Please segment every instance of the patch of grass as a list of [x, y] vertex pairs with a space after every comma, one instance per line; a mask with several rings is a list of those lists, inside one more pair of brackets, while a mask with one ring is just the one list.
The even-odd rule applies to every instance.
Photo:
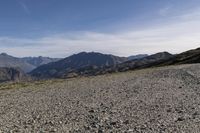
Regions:
[[48, 85], [56, 83], [61, 83], [66, 81], [66, 79], [52, 79], [50, 80], [41, 80], [37, 81], [23, 82], [18, 82], [12, 83], [14, 82], [1, 83], [0, 86], [0, 90], [15, 89], [19, 89], [27, 87], [41, 88], [37, 86], [39, 86]]
[[14, 89], [23, 88], [29, 86], [29, 83], [19, 82], [21, 83], [5, 83], [1, 85], [0, 86], [0, 90]]

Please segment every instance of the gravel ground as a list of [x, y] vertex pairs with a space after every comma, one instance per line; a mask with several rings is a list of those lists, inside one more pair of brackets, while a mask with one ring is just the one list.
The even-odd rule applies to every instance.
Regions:
[[46, 81], [35, 83], [30, 83], [30, 85], [20, 88], [0, 90], [0, 132], [23, 132], [27, 133], [31, 132], [35, 133], [39, 132], [80, 133], [119, 133], [200, 133], [200, 64], [194, 65], [184, 65], [150, 69], [121, 73], [84, 78], [79, 78], [64, 80]]

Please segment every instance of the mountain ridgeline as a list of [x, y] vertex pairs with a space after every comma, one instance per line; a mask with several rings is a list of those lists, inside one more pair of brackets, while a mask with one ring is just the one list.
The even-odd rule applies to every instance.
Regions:
[[138, 69], [151, 67], [153, 63], [159, 62], [161, 61], [165, 61], [172, 58], [173, 56], [173, 55], [167, 52], [162, 52], [160, 53], [154, 54], [146, 57], [132, 60], [130, 60], [120, 63], [116, 65], [101, 67], [90, 67], [78, 69], [74, 71], [72, 71], [73, 75], [77, 75], [90, 76], [102, 74], [117, 72], [123, 72], [125, 71]]
[[167, 52], [163, 52], [155, 54], [141, 58], [137, 58], [133, 60], [129, 60], [128, 58], [123, 57], [119, 57], [111, 55], [107, 55], [99, 53], [91, 52], [92, 53], [81, 52], [83, 53], [76, 54], [61, 60], [57, 62], [53, 62], [45, 65], [43, 65], [37, 68], [30, 73], [31, 76], [39, 78], [65, 78], [79, 76], [91, 76], [115, 72], [120, 72], [124, 71], [137, 69], [142, 68], [150, 67], [152, 62], [153, 63], [167, 60], [173, 57], [173, 55]]
[[5, 53], [1, 53], [3, 54], [0, 54], [0, 67], [16, 68], [19, 68], [25, 72], [28, 72], [34, 69], [36, 67], [26, 62], [19, 58], [11, 56]]
[[53, 58], [38, 56], [40, 57], [26, 57], [22, 58], [23, 61], [28, 63], [36, 67], [40, 67], [39, 66], [53, 62], [55, 62], [61, 59], [57, 58]]
[[196, 49], [190, 50], [182, 53], [180, 54], [175, 55], [174, 57], [169, 60], [160, 62], [160, 63], [157, 64], [160, 66], [172, 65], [187, 64], [200, 63], [200, 48], [198, 48]]
[[0, 67], [14, 68], [18, 68], [20, 69], [26, 73], [31, 71], [37, 67], [41, 65], [42, 65], [52, 62], [60, 60], [56, 58], [40, 57], [42, 56], [38, 57], [30, 57], [20, 58], [11, 56], [5, 53], [1, 53], [3, 54], [0, 54]]
[[196, 63], [200, 63], [200, 48], [198, 49], [192, 50], [181, 53], [182, 54], [173, 55], [167, 52], [162, 52], [151, 55], [146, 55], [138, 56], [142, 58], [135, 58], [132, 55], [133, 59], [121, 57], [119, 57], [111, 55], [106, 55], [98, 53], [93, 53], [95, 52], [89, 53], [84, 52], [77, 54], [73, 55], [57, 62], [50, 63], [45, 65], [43, 65], [37, 68], [30, 73], [33, 76], [39, 78], [65, 78], [79, 76], [92, 76], [102, 74], [117, 72], [121, 72], [130, 70], [134, 70], [152, 67], [155, 67], [171, 65], [184, 64]]
[[[0, 80], [3, 81], [19, 79], [22, 79], [23, 75], [27, 76], [21, 70], [25, 71], [27, 73], [35, 79], [39, 79], [62, 78], [66, 78], [80, 76], [91, 76], [110, 73], [117, 72], [122, 72], [130, 70], [134, 70], [153, 67], [157, 67], [171, 65], [187, 64], [196, 63], [200, 63], [200, 48], [192, 50], [190, 50], [179, 54], [173, 55], [167, 52], [162, 52], [151, 55], [139, 55], [127, 57], [120, 57], [112, 55], [93, 52], [82, 52], [62, 59], [43, 57], [32, 57], [18, 58], [8, 55], [4, 53], [0, 54]], [[15, 76], [20, 78], [13, 78], [13, 73]]]
[[106, 66], [114, 66], [120, 63], [127, 61], [128, 59], [124, 57], [120, 57], [112, 55], [108, 55], [99, 53], [92, 52], [88, 53], [86, 52], [82, 52], [78, 54], [75, 54], [59, 61], [50, 63], [45, 65], [43, 65], [37, 68], [30, 73], [32, 76], [42, 78], [63, 78], [71, 76], [68, 74], [72, 72], [82, 68], [87, 68], [91, 66], [97, 68], [102, 68]]
[[128, 60], [141, 59], [148, 56], [148, 54], [140, 54], [138, 55], [129, 56], [128, 59]]

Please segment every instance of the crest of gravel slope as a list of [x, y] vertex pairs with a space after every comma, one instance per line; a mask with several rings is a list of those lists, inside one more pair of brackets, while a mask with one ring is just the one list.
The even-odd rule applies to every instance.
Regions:
[[45, 81], [31, 84], [21, 88], [0, 90], [0, 132], [54, 132], [77, 133], [105, 133], [115, 132], [134, 133], [176, 133], [174, 132], [196, 133], [200, 132], [200, 64], [190, 65], [173, 66], [160, 68], [150, 69], [121, 73], [84, 78], [77, 78], [65, 80], [51, 81]]

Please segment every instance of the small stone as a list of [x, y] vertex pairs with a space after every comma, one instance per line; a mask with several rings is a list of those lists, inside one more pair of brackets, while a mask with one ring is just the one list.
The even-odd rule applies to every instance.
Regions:
[[89, 113], [92, 113], [96, 112], [92, 109], [93, 110], [89, 110]]
[[182, 117], [180, 117], [176, 120], [179, 121], [184, 121], [184, 118]]
[[114, 125], [113, 126], [117, 124], [117, 122], [111, 122], [110, 125]]
[[168, 113], [172, 111], [171, 109], [168, 109], [166, 110]]
[[125, 120], [127, 121], [122, 122], [127, 125], [128, 123], [129, 125], [129, 120]]
[[52, 128], [50, 131], [51, 132], [57, 132], [57, 129]]
[[99, 128], [98, 133], [103, 133], [104, 132], [101, 128], [100, 130]]
[[133, 129], [129, 129], [128, 132], [133, 132], [134, 130]]

